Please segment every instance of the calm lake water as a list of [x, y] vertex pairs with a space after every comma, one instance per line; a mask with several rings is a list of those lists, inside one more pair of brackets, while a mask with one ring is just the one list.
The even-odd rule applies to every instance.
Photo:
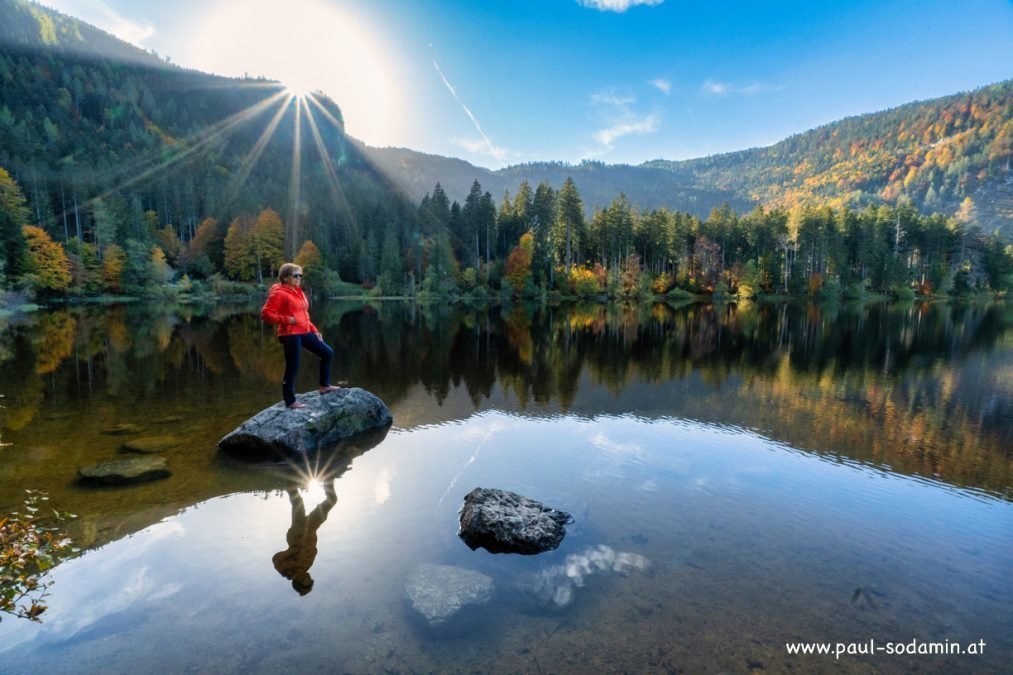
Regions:
[[[0, 515], [17, 507], [24, 488], [45, 490], [56, 508], [79, 514], [69, 531], [83, 553], [57, 567], [41, 624], [5, 616], [0, 624], [0, 672], [751, 672], [1007, 672], [1013, 653], [1013, 311], [1009, 306], [597, 306], [458, 308], [393, 303], [316, 305], [313, 317], [337, 352], [335, 377], [373, 391], [388, 403], [396, 420], [388, 434], [327, 456], [328, 468], [308, 472], [240, 462], [217, 453], [217, 439], [280, 397], [281, 349], [253, 307], [69, 307], [0, 322]], [[468, 549], [455, 535], [462, 496], [478, 485], [512, 490], [573, 513], [575, 520], [558, 551], [535, 556], [496, 555]], [[479, 570], [494, 579], [496, 595], [458, 635], [433, 634], [415, 619], [405, 600], [405, 581], [424, 562]], [[118, 458], [122, 443], [142, 438], [161, 446], [173, 475], [163, 481], [117, 489], [88, 489], [74, 482], [77, 468]], [[798, 656], [786, 653], [787, 642], [862, 642], [985, 642], [981, 655]], [[275, 568], [301, 501], [317, 529], [310, 588], [298, 589]], [[314, 363], [305, 360], [300, 391], [314, 388]]]

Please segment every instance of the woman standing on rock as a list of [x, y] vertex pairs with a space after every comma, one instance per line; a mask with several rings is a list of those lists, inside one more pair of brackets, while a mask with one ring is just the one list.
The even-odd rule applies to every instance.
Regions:
[[291, 409], [300, 408], [305, 405], [296, 400], [295, 383], [300, 363], [301, 348], [306, 349], [320, 358], [319, 381], [319, 393], [324, 394], [341, 389], [330, 384], [330, 370], [334, 352], [322, 339], [322, 335], [310, 319], [308, 311], [309, 302], [301, 287], [302, 268], [294, 263], [285, 263], [279, 269], [278, 282], [270, 288], [268, 297], [261, 311], [262, 320], [276, 326], [278, 338], [283, 346], [286, 366], [283, 382], [283, 396], [286, 406]]

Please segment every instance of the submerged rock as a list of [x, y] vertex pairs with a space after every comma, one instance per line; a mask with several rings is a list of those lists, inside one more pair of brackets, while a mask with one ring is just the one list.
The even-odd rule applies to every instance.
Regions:
[[482, 547], [493, 553], [517, 553], [529, 555], [551, 550], [558, 547], [566, 533], [566, 526], [574, 521], [569, 513], [545, 506], [541, 503], [511, 492], [497, 489], [476, 488], [465, 496], [459, 519], [459, 536], [472, 550]]
[[148, 456], [107, 462], [77, 470], [81, 483], [93, 485], [125, 485], [156, 480], [169, 477], [171, 473], [167, 468], [166, 460], [161, 457]]
[[257, 453], [272, 452], [285, 455], [310, 452], [331, 447], [343, 440], [370, 430], [387, 426], [392, 423], [392, 417], [386, 405], [375, 395], [360, 388], [349, 388], [325, 394], [314, 392], [298, 395], [297, 400], [305, 405], [298, 409], [288, 409], [282, 401], [258, 413], [219, 441], [218, 448], [240, 454], [246, 451]]
[[121, 423], [102, 431], [103, 434], [117, 436], [126, 435], [130, 435], [143, 432], [144, 428], [138, 424], [130, 423]]
[[146, 437], [129, 440], [123, 443], [119, 450], [120, 453], [138, 454], [142, 455], [154, 454], [174, 448], [180, 444], [180, 440], [173, 436], [156, 436], [154, 437]]
[[495, 586], [491, 577], [475, 571], [446, 565], [423, 564], [410, 575], [405, 588], [405, 595], [411, 607], [425, 622], [429, 628], [445, 630], [449, 627], [460, 628], [464, 626], [467, 618], [465, 610], [476, 608], [491, 600], [495, 592]]

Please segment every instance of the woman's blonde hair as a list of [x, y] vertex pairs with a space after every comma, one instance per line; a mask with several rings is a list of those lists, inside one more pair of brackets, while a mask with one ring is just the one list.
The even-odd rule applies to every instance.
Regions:
[[278, 272], [278, 280], [281, 284], [288, 278], [302, 271], [302, 268], [298, 265], [294, 263], [286, 263], [281, 265]]

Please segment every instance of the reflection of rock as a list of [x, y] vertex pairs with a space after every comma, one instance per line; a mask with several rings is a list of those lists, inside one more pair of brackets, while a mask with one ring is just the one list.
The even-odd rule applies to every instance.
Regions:
[[372, 393], [359, 388], [350, 388], [322, 395], [316, 392], [299, 395], [298, 399], [305, 407], [298, 409], [288, 409], [280, 402], [262, 411], [242, 424], [219, 441], [218, 447], [227, 451], [242, 453], [248, 451], [257, 453], [274, 452], [282, 454], [305, 453], [330, 447], [342, 440], [369, 430], [390, 425], [392, 417], [386, 405]]
[[505, 490], [475, 488], [465, 498], [460, 514], [458, 535], [472, 550], [482, 547], [493, 553], [514, 552], [524, 554], [535, 554], [557, 548], [566, 533], [565, 526], [573, 522], [572, 516], [565, 512], [545, 506], [541, 503]]
[[125, 435], [129, 435], [143, 432], [143, 427], [133, 423], [122, 423], [105, 430], [101, 433], [116, 436]]
[[107, 462], [78, 470], [78, 474], [82, 483], [97, 485], [123, 485], [151, 481], [169, 477], [171, 473], [167, 468], [166, 461], [163, 457], [148, 456], [130, 459]]
[[172, 436], [158, 436], [156, 437], [147, 437], [134, 439], [124, 442], [120, 447], [119, 452], [145, 455], [148, 454], [155, 454], [175, 447], [179, 445], [179, 440]]
[[531, 594], [540, 607], [553, 609], [567, 607], [573, 600], [576, 588], [582, 587], [589, 576], [602, 573], [616, 573], [625, 576], [633, 572], [648, 570], [651, 562], [643, 555], [627, 552], [619, 552], [605, 545], [586, 548], [583, 552], [568, 555], [563, 563], [548, 567], [519, 584], [521, 590]]
[[468, 611], [486, 603], [494, 596], [495, 586], [490, 577], [475, 571], [444, 565], [423, 564], [410, 575], [405, 588], [406, 596], [413, 610], [424, 619], [429, 628], [444, 630], [451, 627], [458, 628], [466, 626]]

